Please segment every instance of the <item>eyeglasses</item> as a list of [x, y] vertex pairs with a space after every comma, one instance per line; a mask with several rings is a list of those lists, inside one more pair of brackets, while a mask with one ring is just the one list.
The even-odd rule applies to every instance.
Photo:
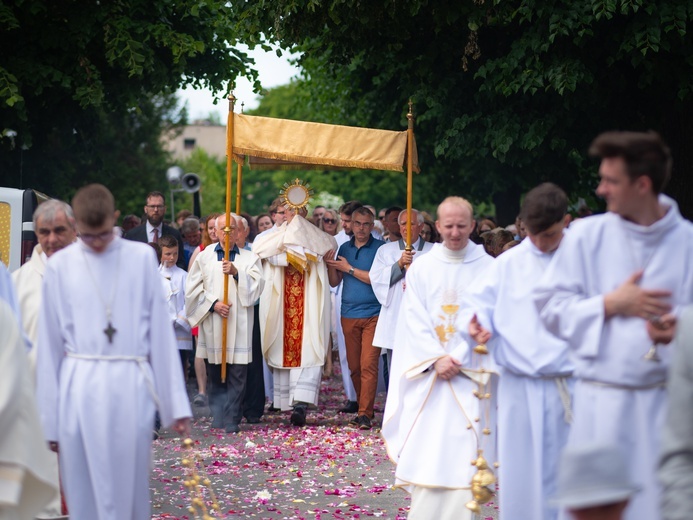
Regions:
[[102, 241], [106, 241], [113, 235], [113, 231], [109, 230], [98, 234], [94, 234], [80, 233], [80, 237], [84, 242], [88, 243], [92, 243], [98, 240]]
[[322, 218], [322, 222], [328, 224], [333, 224], [337, 222], [336, 219], [324, 218]]
[[163, 211], [165, 207], [165, 205], [146, 205], [147, 208], [157, 211]]
[[353, 220], [352, 223], [352, 227], [358, 227], [356, 228], [365, 227], [369, 227], [373, 226], [373, 222], [361, 222]]

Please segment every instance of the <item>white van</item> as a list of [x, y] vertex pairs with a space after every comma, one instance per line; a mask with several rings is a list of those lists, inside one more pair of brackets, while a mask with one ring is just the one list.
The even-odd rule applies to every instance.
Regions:
[[33, 226], [33, 214], [38, 204], [50, 198], [36, 190], [26, 189], [4, 188], [0, 186], [0, 259], [8, 268], [11, 273], [30, 259], [33, 249], [37, 242]]

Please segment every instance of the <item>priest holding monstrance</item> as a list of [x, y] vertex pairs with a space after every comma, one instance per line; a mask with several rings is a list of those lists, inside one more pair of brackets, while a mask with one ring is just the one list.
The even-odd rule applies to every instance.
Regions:
[[334, 238], [316, 227], [305, 219], [312, 189], [297, 178], [292, 184], [286, 184], [280, 195], [287, 210], [287, 220], [276, 232], [257, 238], [253, 245], [253, 252], [263, 260], [264, 267], [265, 289], [260, 300], [261, 337], [263, 354], [274, 375], [274, 404], [282, 410], [293, 409], [290, 422], [298, 427], [306, 424], [306, 410], [309, 405], [317, 405], [322, 371], [329, 347], [330, 329], [330, 297], [327, 268], [322, 258], [327, 252], [338, 249]]

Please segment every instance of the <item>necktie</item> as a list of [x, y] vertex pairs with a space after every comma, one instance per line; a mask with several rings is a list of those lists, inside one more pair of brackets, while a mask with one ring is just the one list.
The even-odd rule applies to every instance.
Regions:
[[153, 235], [153, 243], [158, 243], [159, 233], [159, 232], [158, 228], [154, 228], [152, 231]]

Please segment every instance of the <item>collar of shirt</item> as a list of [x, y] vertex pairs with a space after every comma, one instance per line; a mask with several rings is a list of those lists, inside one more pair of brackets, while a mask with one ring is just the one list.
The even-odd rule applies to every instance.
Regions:
[[[235, 257], [240, 251], [235, 243], [234, 245], [229, 251], [229, 259], [234, 262]], [[217, 256], [219, 261], [223, 260], [224, 250], [220, 243], [216, 243], [215, 250], [217, 252]]]
[[352, 236], [349, 241], [350, 245], [359, 249], [362, 247], [369, 247], [375, 239], [372, 235], [369, 235], [369, 238], [367, 242], [362, 246], [356, 246], [355, 241], [355, 236], [352, 235]]

